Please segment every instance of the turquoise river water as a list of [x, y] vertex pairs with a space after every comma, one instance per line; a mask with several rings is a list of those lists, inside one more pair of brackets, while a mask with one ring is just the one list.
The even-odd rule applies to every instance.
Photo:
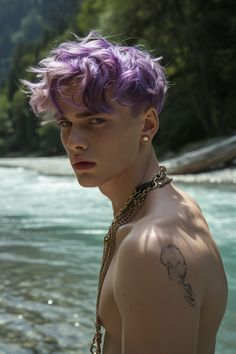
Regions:
[[[45, 176], [19, 168], [0, 168], [1, 185], [0, 192], [0, 354], [87, 354], [94, 331], [94, 321], [97, 280], [102, 252], [102, 242], [112, 216], [109, 202], [103, 197], [97, 189], [82, 189], [73, 177], [63, 177]], [[177, 183], [180, 187], [194, 197], [202, 208], [211, 230], [222, 255], [229, 283], [229, 297], [227, 311], [218, 334], [216, 354], [236, 354], [236, 234], [236, 200], [235, 185]]]

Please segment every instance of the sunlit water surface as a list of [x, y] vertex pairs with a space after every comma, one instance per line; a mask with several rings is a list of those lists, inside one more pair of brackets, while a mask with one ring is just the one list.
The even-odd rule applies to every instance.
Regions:
[[[20, 168], [0, 168], [1, 185], [0, 196], [0, 354], [89, 354], [89, 348], [94, 331], [94, 322], [97, 280], [102, 253], [102, 241], [112, 216], [109, 202], [103, 197], [97, 189], [82, 189], [73, 177], [61, 177], [43, 176], [31, 171], [26, 171]], [[236, 239], [235, 234], [236, 224], [235, 220], [236, 202], [235, 185], [211, 185], [177, 184], [184, 190], [197, 199], [206, 217], [213, 235], [221, 252], [229, 283], [229, 298], [227, 311], [218, 335], [216, 354], [234, 354], [236, 350], [236, 271]]]

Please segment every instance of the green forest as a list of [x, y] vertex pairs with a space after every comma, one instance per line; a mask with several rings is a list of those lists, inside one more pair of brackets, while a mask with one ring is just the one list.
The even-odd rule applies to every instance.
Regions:
[[20, 88], [20, 78], [32, 79], [32, 75], [25, 70], [29, 67], [36, 65], [39, 60], [44, 58], [50, 50], [64, 40], [73, 40], [73, 32], [79, 36], [87, 35], [90, 29], [96, 29], [106, 36], [112, 36], [112, 39], [127, 45], [142, 44], [155, 55], [162, 56], [170, 86], [163, 111], [160, 116], [160, 128], [154, 143], [160, 154], [179, 152], [184, 147], [196, 142], [200, 143], [212, 138], [233, 135], [236, 130], [236, 120], [233, 115], [236, 110], [236, 89], [235, 85], [236, 63], [235, 59], [236, 35], [236, 3], [232, 0], [151, 0], [147, 1], [137, 0], [53, 0], [0, 0], [0, 26], [1, 30], [0, 41], [0, 156], [50, 156], [63, 154], [58, 128], [52, 122], [42, 126], [39, 119], [35, 117], [30, 108], [27, 99]]

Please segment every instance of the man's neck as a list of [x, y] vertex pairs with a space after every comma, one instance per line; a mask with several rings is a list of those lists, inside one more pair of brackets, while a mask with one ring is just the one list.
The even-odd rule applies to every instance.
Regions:
[[112, 202], [113, 211], [114, 215], [123, 207], [125, 203], [128, 198], [132, 193], [137, 186], [150, 180], [159, 170], [159, 165], [153, 147], [148, 156], [144, 158], [141, 157], [138, 161], [128, 169], [118, 176], [109, 181], [103, 185], [99, 187], [100, 191]]

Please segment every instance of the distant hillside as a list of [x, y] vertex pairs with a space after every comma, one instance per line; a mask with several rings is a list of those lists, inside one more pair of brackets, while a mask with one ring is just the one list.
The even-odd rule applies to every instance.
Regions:
[[62, 31], [72, 23], [78, 11], [80, 3], [80, 0], [54, 0], [56, 1], [50, 0], [0, 0], [0, 54], [0, 87], [7, 76], [11, 65], [12, 57], [15, 48], [19, 47], [23, 42], [35, 42], [40, 41], [45, 32], [50, 31], [50, 34], [55, 36]]
[[163, 57], [162, 64], [165, 68], [170, 85], [163, 110], [160, 116], [160, 126], [154, 144], [159, 156], [166, 154], [176, 155], [184, 146], [206, 140], [236, 134], [236, 121], [234, 115], [236, 108], [236, 89], [234, 77], [236, 72], [235, 52], [236, 48], [236, 2], [232, 0], [209, 0], [204, 2], [200, 0], [191, 1], [161, 0], [138, 1], [132, 0], [0, 0], [0, 156], [24, 156], [28, 155], [47, 156], [59, 155], [63, 153], [57, 126], [52, 124], [41, 126], [30, 109], [28, 101], [19, 88], [21, 78], [33, 79], [32, 75], [26, 71], [27, 67], [34, 65], [41, 59], [45, 57], [50, 49], [65, 40], [73, 40], [72, 32], [80, 36], [87, 35], [91, 28], [99, 30], [106, 36], [128, 45], [145, 45], [154, 56]]

